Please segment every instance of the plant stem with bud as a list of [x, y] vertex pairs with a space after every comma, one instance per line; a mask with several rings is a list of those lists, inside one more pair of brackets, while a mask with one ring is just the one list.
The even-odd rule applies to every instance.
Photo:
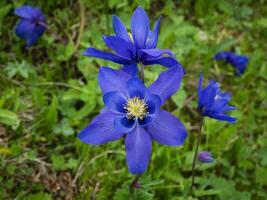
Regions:
[[195, 151], [194, 157], [192, 165], [192, 178], [191, 188], [190, 190], [192, 195], [193, 191], [194, 184], [195, 178], [195, 168], [196, 160], [198, 152], [198, 150], [201, 140], [201, 132], [204, 120], [204, 118], [202, 115], [201, 118], [200, 123], [198, 131], [197, 145]]

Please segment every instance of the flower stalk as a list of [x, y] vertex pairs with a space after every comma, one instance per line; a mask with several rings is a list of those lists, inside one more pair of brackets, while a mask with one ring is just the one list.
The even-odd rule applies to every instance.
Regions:
[[201, 140], [201, 132], [204, 120], [204, 116], [201, 116], [200, 124], [199, 127], [198, 131], [197, 144], [194, 155], [194, 157], [192, 165], [192, 178], [191, 188], [190, 190], [192, 194], [193, 192], [194, 183], [195, 179], [195, 170], [196, 160], [198, 152], [199, 147]]
[[133, 194], [135, 189], [139, 187], [139, 186], [138, 182], [141, 176], [141, 174], [139, 174], [135, 176], [132, 182], [129, 187], [130, 193], [131, 194]]
[[143, 82], [144, 82], [144, 66], [140, 61], [139, 65], [140, 63], [140, 77]]

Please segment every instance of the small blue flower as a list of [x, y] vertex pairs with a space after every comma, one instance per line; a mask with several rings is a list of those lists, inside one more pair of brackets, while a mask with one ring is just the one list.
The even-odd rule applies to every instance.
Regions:
[[152, 147], [152, 139], [162, 144], [172, 146], [179, 146], [184, 144], [187, 134], [185, 127], [179, 119], [161, 108], [165, 101], [178, 90], [184, 73], [182, 67], [174, 67], [162, 73], [154, 83], [148, 89], [140, 79], [136, 78], [121, 70], [116, 70], [106, 67], [101, 67], [99, 74], [99, 82], [103, 95], [103, 100], [106, 106], [99, 115], [96, 116], [87, 127], [78, 134], [80, 140], [87, 144], [98, 145], [113, 141], [125, 136], [126, 158], [127, 164], [130, 172], [134, 174], [141, 174], [146, 170], [150, 159]]
[[238, 55], [232, 52], [226, 52], [222, 51], [222, 52], [217, 53], [214, 58], [216, 60], [223, 60], [228, 63], [232, 65], [236, 70], [236, 74], [239, 76], [243, 74], [247, 67], [249, 60], [247, 56]]
[[227, 121], [230, 123], [234, 123], [236, 120], [236, 118], [231, 117], [226, 114], [225, 112], [231, 111], [236, 109], [235, 107], [231, 106], [228, 105], [229, 100], [230, 102], [231, 96], [229, 93], [225, 92], [225, 93], [221, 92], [219, 87], [219, 83], [218, 83], [214, 81], [210, 81], [208, 86], [206, 88], [202, 89], [202, 76], [201, 74], [199, 78], [198, 89], [198, 109], [201, 114], [201, 115], [206, 116], [220, 120]]
[[36, 43], [38, 39], [44, 32], [47, 28], [47, 24], [46, 23], [45, 18], [42, 12], [39, 8], [33, 7], [26, 5], [24, 5], [16, 9], [14, 13], [19, 17], [20, 17], [20, 21], [17, 25], [15, 29], [15, 33], [18, 34], [16, 35], [26, 41], [27, 46], [29, 47]]
[[171, 67], [176, 65], [180, 65], [172, 53], [169, 49], [156, 49], [160, 24], [160, 17], [155, 23], [153, 31], [150, 30], [149, 23], [149, 19], [146, 13], [143, 8], [139, 6], [134, 12], [131, 19], [131, 35], [127, 30], [123, 23], [117, 16], [113, 16], [113, 28], [116, 35], [110, 36], [104, 36], [103, 39], [107, 47], [113, 50], [115, 54], [95, 49], [96, 48], [89, 48], [84, 52], [84, 56], [88, 56], [100, 58], [112, 61], [119, 64], [123, 64], [122, 70], [134, 76], [138, 73], [137, 63], [140, 62], [145, 65], [159, 64], [167, 67]]
[[202, 151], [198, 153], [198, 160], [204, 163], [209, 163], [213, 162], [213, 158], [210, 152], [206, 151]]

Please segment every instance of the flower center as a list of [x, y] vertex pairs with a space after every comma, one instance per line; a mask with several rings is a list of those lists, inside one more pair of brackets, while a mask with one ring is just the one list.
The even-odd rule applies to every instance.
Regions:
[[148, 113], [147, 109], [148, 107], [148, 106], [143, 99], [141, 99], [138, 97], [134, 97], [130, 99], [129, 99], [127, 103], [125, 104], [124, 109], [126, 110], [127, 114], [127, 118], [130, 119], [140, 119], [142, 120]]

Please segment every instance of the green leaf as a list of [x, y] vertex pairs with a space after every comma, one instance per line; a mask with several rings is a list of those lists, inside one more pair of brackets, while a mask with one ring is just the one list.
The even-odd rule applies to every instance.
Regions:
[[10, 4], [6, 4], [8, 5], [4, 5], [3, 7], [0, 7], [0, 34], [1, 36], [2, 29], [3, 25], [2, 27], [3, 21], [5, 17], [8, 13], [12, 7], [12, 5]]
[[54, 170], [62, 170], [66, 169], [66, 164], [65, 166], [66, 162], [64, 156], [60, 155], [56, 155], [54, 153], [51, 157], [52, 162], [52, 166]]
[[47, 110], [46, 118], [46, 122], [48, 127], [54, 128], [57, 122], [58, 116], [58, 110], [57, 112], [58, 104], [58, 100], [56, 95], [53, 95], [52, 100]]
[[18, 127], [20, 123], [20, 120], [17, 114], [11, 111], [4, 109], [0, 108], [0, 123], [7, 125], [14, 126], [14, 127]]
[[24, 199], [23, 197], [23, 200], [38, 200], [36, 199], [41, 200], [52, 200], [52, 195], [47, 193], [39, 192], [40, 193], [31, 194], [27, 195]]

